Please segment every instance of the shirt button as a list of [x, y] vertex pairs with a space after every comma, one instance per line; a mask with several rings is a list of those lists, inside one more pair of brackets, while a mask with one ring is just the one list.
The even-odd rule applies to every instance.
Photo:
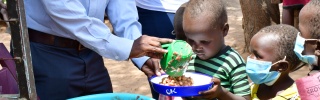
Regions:
[[119, 56], [115, 56], [115, 59], [119, 59]]

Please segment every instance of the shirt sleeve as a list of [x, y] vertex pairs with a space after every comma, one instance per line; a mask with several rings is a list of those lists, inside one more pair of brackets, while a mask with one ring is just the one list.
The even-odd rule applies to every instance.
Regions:
[[[141, 29], [141, 25], [138, 21], [138, 15], [136, 5], [134, 0], [110, 0], [107, 7], [106, 12], [113, 27], [114, 31], [114, 33], [118, 36], [126, 38], [132, 40], [134, 40], [138, 38], [142, 35]], [[141, 57], [139, 58], [133, 58], [132, 60], [135, 65], [140, 69], [149, 58], [150, 57]]]
[[[133, 0], [129, 0], [125, 1], [121, 0], [110, 0], [110, 3], [107, 5], [113, 7], [113, 10], [111, 7], [107, 7], [108, 11], [116, 10], [117, 11], [121, 11], [122, 13], [126, 12], [128, 14], [121, 15], [115, 15], [118, 14], [110, 12], [110, 17], [114, 20], [112, 20], [115, 25], [115, 31], [118, 36], [113, 35], [108, 27], [104, 23], [102, 20], [95, 17], [91, 17], [87, 15], [85, 7], [81, 4], [79, 0], [41, 0], [44, 6], [46, 11], [50, 17], [54, 22], [52, 25], [52, 30], [55, 31], [54, 27], [64, 31], [67, 34], [74, 38], [86, 47], [92, 50], [105, 57], [116, 60], [125, 60], [129, 57], [133, 43], [133, 40], [120, 37], [125, 37], [129, 38], [134, 39], [140, 36], [139, 31], [140, 25], [139, 25], [133, 21], [137, 19], [137, 15], [129, 15], [134, 14], [127, 6], [117, 5], [118, 6], [112, 4], [117, 4], [117, 2], [123, 1], [122, 3], [126, 4], [127, 2], [133, 4], [129, 1], [135, 2]], [[105, 7], [96, 7], [92, 9], [105, 9]], [[115, 18], [115, 16], [117, 16], [120, 18]], [[120, 17], [122, 16], [129, 16], [127, 17]], [[121, 27], [123, 29], [117, 29]], [[130, 18], [130, 16], [133, 17], [135, 18]]]
[[250, 88], [248, 79], [245, 69], [245, 65], [246, 67], [245, 63], [243, 63], [238, 65], [230, 72], [231, 80], [230, 78], [231, 84], [231, 86], [233, 90], [234, 94], [242, 96], [249, 95], [250, 95]]

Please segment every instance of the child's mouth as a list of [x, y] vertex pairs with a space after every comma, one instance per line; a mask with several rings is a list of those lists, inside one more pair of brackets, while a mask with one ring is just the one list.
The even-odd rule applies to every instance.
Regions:
[[197, 56], [204, 56], [206, 54], [202, 53], [196, 53]]

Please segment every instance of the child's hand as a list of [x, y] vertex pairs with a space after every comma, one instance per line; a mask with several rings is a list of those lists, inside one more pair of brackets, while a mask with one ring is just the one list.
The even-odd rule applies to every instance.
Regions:
[[202, 91], [198, 93], [201, 95], [193, 98], [211, 99], [218, 98], [218, 95], [219, 97], [222, 92], [223, 94], [223, 90], [220, 84], [220, 80], [216, 78], [213, 78], [212, 81], [214, 82], [213, 86], [210, 90], [206, 91]]
[[210, 90], [206, 91], [203, 91], [199, 92], [200, 96], [194, 97], [191, 98], [207, 99], [211, 99], [210, 100], [214, 99], [225, 100], [251, 100], [250, 95], [242, 96], [240, 96], [233, 94], [221, 86], [221, 83], [219, 79], [215, 78], [213, 78], [212, 81], [214, 82], [213, 86]]

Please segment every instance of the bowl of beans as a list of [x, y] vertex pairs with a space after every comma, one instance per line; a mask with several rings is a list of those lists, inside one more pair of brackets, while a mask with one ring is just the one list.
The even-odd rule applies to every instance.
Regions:
[[198, 96], [200, 91], [205, 91], [211, 89], [214, 83], [211, 81], [212, 77], [207, 75], [194, 72], [185, 72], [183, 76], [173, 77], [166, 74], [164, 74], [160, 76], [154, 76], [150, 78], [151, 84], [154, 90], [159, 93], [164, 95], [171, 96], [178, 96], [183, 97], [194, 96]]
[[95, 94], [83, 96], [73, 98], [67, 99], [70, 100], [156, 100], [150, 97], [144, 96], [139, 94], [125, 93], [102, 93], [100, 94]]

